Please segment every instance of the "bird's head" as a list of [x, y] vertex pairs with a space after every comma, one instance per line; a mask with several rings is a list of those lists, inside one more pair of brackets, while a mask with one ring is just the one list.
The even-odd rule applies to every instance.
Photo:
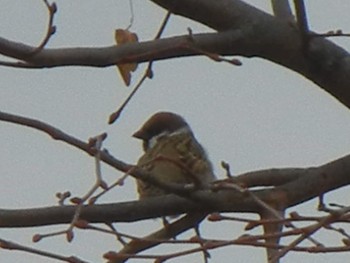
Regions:
[[165, 135], [170, 135], [184, 132], [188, 133], [192, 133], [190, 128], [186, 121], [179, 115], [169, 112], [158, 112], [149, 118], [138, 131], [135, 132], [132, 136], [139, 139], [143, 140], [143, 147], [145, 151], [148, 149], [153, 147], [157, 141], [158, 138]]

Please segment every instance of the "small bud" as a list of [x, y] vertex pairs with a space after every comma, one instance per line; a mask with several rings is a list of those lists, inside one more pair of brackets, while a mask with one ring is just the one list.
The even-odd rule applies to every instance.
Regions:
[[74, 197], [70, 199], [70, 202], [74, 204], [78, 205], [82, 203], [82, 199], [78, 197]]
[[208, 216], [208, 221], [209, 221], [213, 222], [220, 221], [222, 220], [222, 216], [218, 213], [213, 213]]
[[101, 180], [99, 185], [102, 189], [107, 190], [108, 189], [108, 185], [105, 181]]
[[50, 6], [50, 12], [53, 14], [57, 12], [57, 6], [55, 2], [53, 2]]
[[66, 238], [68, 242], [71, 242], [73, 240], [74, 236], [74, 235], [73, 231], [67, 231]]
[[232, 59], [231, 62], [233, 65], [240, 66], [243, 64], [240, 60], [236, 59]]
[[32, 241], [36, 243], [37, 242], [39, 242], [42, 238], [42, 236], [38, 234], [37, 234], [33, 236]]
[[85, 220], [80, 219], [76, 221], [74, 225], [75, 227], [83, 229], [87, 228], [89, 224], [89, 222]]
[[56, 33], [56, 26], [51, 26], [50, 31], [50, 35], [52, 35]]

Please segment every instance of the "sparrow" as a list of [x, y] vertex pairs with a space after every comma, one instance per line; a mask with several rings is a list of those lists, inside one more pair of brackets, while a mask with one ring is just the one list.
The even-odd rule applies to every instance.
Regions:
[[[215, 180], [212, 165], [204, 149], [196, 139], [190, 127], [184, 119], [179, 115], [169, 112], [158, 112], [149, 118], [138, 131], [133, 134], [133, 137], [142, 140], [144, 153], [138, 160], [137, 165], [159, 180], [170, 183], [174, 183], [186, 185], [193, 184], [199, 188], [203, 188], [208, 187], [211, 182]], [[164, 190], [139, 179], [137, 179], [137, 189], [140, 199], [164, 195], [168, 193]]]

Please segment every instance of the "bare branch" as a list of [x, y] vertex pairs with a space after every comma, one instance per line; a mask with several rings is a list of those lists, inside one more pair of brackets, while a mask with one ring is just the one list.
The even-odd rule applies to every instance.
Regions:
[[[213, 192], [206, 190], [191, 192], [191, 200], [186, 199], [172, 195], [167, 195], [163, 197], [151, 198], [147, 200], [111, 204], [88, 206], [83, 206], [81, 214], [81, 218], [91, 223], [102, 222], [128, 222], [157, 217], [186, 213], [190, 211], [195, 212], [203, 212], [207, 213], [216, 212], [237, 212], [260, 213], [262, 208], [250, 195], [233, 190], [220, 190]], [[296, 175], [296, 180], [271, 189], [257, 190], [251, 190], [251, 193], [258, 197], [262, 201], [269, 204], [278, 202], [278, 206], [282, 208], [287, 208], [311, 199], [339, 187], [350, 184], [350, 155], [316, 168], [310, 168], [299, 171], [302, 176]], [[75, 211], [75, 206], [58, 206], [60, 207], [40, 208], [36, 209], [0, 210], [0, 227], [23, 227], [56, 224], [65, 223], [69, 223]], [[200, 200], [194, 203], [192, 200]], [[104, 154], [101, 154], [102, 161]]]
[[[179, 0], [175, 1], [165, 0], [152, 0], [152, 1], [175, 14], [180, 15], [199, 22], [219, 31], [230, 30], [238, 30], [246, 41], [248, 36], [251, 36], [251, 41], [245, 42], [240, 42], [241, 47], [249, 47], [258, 40], [260, 44], [260, 52], [256, 55], [282, 65], [299, 73], [308, 78], [334, 96], [350, 109], [350, 92], [348, 88], [350, 85], [350, 81], [348, 77], [350, 74], [350, 61], [348, 52], [338, 50], [331, 48], [334, 44], [324, 39], [314, 38], [310, 41], [306, 57], [303, 38], [304, 34], [300, 34], [294, 25], [281, 19], [277, 19], [259, 10], [240, 0], [203, 0], [199, 1], [193, 0]], [[214, 53], [223, 54], [221, 53], [210, 50]], [[213, 14], [208, 17], [208, 13]], [[226, 43], [232, 43], [231, 40]], [[243, 56], [247, 56], [246, 52]]]
[[[0, 111], [0, 120], [21, 125], [27, 126], [43, 132], [47, 134], [53, 138], [53, 139], [65, 142], [70, 145], [75, 147], [93, 156], [96, 152], [96, 150], [92, 148], [89, 144], [71, 136], [64, 132], [50, 125], [35, 119], [28, 118], [3, 112]], [[102, 150], [101, 155], [101, 159], [102, 161], [123, 172], [126, 172], [132, 168], [133, 166], [120, 161], [111, 156], [108, 152]]]
[[56, 28], [53, 24], [54, 20], [54, 16], [57, 11], [57, 7], [56, 3], [49, 4], [47, 0], [43, 0], [48, 10], [49, 14], [49, 20], [46, 34], [40, 45], [34, 50], [32, 55], [39, 52], [45, 47], [49, 40], [52, 35], [55, 34], [56, 30]]
[[321, 228], [324, 227], [338, 219], [340, 216], [349, 211], [349, 208], [344, 208], [346, 209], [341, 209], [335, 213], [333, 213], [323, 219], [319, 222], [313, 225], [314, 226], [309, 226], [305, 232], [299, 237], [292, 242], [287, 246], [280, 250], [272, 260], [276, 260], [283, 257], [283, 256], [293, 248], [303, 241], [308, 237], [312, 235]]
[[206, 216], [206, 214], [198, 213], [191, 213], [173, 223], [168, 225], [162, 229], [147, 236], [141, 239], [133, 240], [125, 246], [122, 250], [117, 253], [113, 252], [109, 252], [108, 255], [109, 263], [121, 263], [126, 261], [130, 256], [155, 246], [161, 243], [165, 240], [175, 237], [181, 233], [199, 224]]
[[305, 7], [304, 0], [294, 0], [295, 7], [297, 19], [297, 23], [300, 31], [303, 35], [307, 36], [309, 33], [310, 32], [308, 23], [306, 11]]
[[57, 254], [41, 250], [40, 250], [26, 246], [21, 245], [14, 242], [9, 241], [2, 239], [0, 239], [0, 247], [3, 249], [14, 250], [23, 251], [28, 253], [37, 255], [62, 261], [70, 263], [88, 263], [88, 262], [72, 256], [64, 256]]
[[274, 15], [280, 19], [282, 19], [292, 22], [294, 21], [294, 17], [289, 4], [289, 0], [271, 0], [271, 3]]
[[[200, 1], [192, 0], [179, 0], [175, 1], [163, 0], [151, 0], [168, 10], [177, 14], [195, 20], [222, 32], [193, 35], [191, 39], [195, 39], [195, 45], [186, 36], [155, 40], [141, 43], [131, 43], [118, 47], [114, 46], [102, 48], [85, 48], [45, 49], [33, 56], [29, 56], [35, 48], [0, 38], [0, 53], [6, 56], [18, 59], [23, 62], [14, 62], [11, 66], [38, 68], [73, 65], [105, 67], [121, 63], [153, 61], [175, 57], [199, 55], [193, 48], [199, 48], [213, 54], [228, 55], [239, 55], [247, 57], [260, 57], [284, 66], [301, 74], [327, 91], [345, 105], [350, 108], [350, 80], [350, 61], [348, 52], [328, 40], [319, 37], [311, 38], [306, 57], [302, 36], [295, 25], [274, 17], [238, 0], [204, 0]], [[0, 62], [0, 64], [10, 66], [10, 62]], [[216, 15], [208, 16], [208, 12]], [[270, 29], [266, 35], [266, 28]]]
[[[148, 65], [143, 75], [136, 85], [135, 86], [132, 91], [126, 99], [118, 109], [118, 110], [113, 113], [110, 115], [108, 123], [111, 124], [115, 122], [120, 116], [122, 112], [127, 105], [139, 89], [143, 83], [147, 78], [153, 78], [153, 73], [152, 68], [153, 60], [151, 60], [148, 64]], [[165, 28], [170, 18], [171, 13], [169, 12], [168, 11], [162, 23], [160, 28], [157, 33], [155, 37], [155, 39], [159, 39]], [[130, 1], [130, 5], [132, 6], [132, 4]]]

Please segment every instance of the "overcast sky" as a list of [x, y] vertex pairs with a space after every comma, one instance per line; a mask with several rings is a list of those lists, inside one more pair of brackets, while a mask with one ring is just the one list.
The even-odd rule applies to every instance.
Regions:
[[[102, 132], [109, 133], [104, 145], [116, 157], [133, 164], [141, 154], [140, 142], [130, 137], [150, 115], [160, 110], [174, 111], [184, 116], [192, 127], [197, 137], [207, 150], [219, 178], [223, 173], [219, 165], [221, 160], [229, 161], [235, 174], [260, 169], [276, 167], [300, 167], [317, 166], [350, 153], [350, 111], [328, 94], [300, 75], [265, 60], [240, 58], [243, 63], [241, 67], [211, 61], [207, 58], [183, 58], [154, 63], [154, 78], [145, 82], [140, 90], [125, 110], [116, 124], [107, 125], [108, 116], [119, 107], [131, 90], [124, 85], [115, 67], [103, 68], [73, 67], [34, 70], [28, 70], [0, 67], [0, 110], [41, 120], [83, 140]], [[13, 209], [56, 205], [55, 193], [69, 190], [75, 195], [83, 195], [94, 181], [94, 162], [91, 157], [63, 143], [54, 141], [43, 133], [24, 127], [0, 122], [0, 160], [1, 190], [0, 207]], [[129, 1], [106, 0], [102, 1], [84, 0], [67, 1], [57, 0], [58, 12], [55, 17], [57, 32], [49, 42], [48, 47], [92, 47], [113, 45], [114, 29], [127, 27], [130, 22]], [[76, 231], [76, 239], [69, 245], [62, 236], [44, 240], [38, 244], [30, 243], [32, 235], [66, 227], [62, 225], [57, 227], [26, 229], [1, 229], [1, 237], [58, 253], [79, 256], [92, 262], [102, 262], [100, 254], [116, 248], [114, 238], [88, 232]], [[27, 44], [38, 45], [46, 32], [47, 12], [41, 0], [1, 0], [0, 19], [0, 36]], [[308, 13], [312, 30], [323, 33], [337, 28], [350, 33], [349, 2], [342, 0], [308, 0]], [[130, 30], [138, 34], [140, 41], [149, 40], [154, 37], [165, 14], [163, 10], [149, 1], [133, 1], [134, 20]], [[234, 247], [212, 251], [212, 262], [231, 262], [233, 256], [237, 262], [263, 263], [264, 250], [255, 248]], [[203, 236], [228, 239], [242, 234], [244, 225], [218, 224], [206, 224], [203, 230]], [[186, 34], [188, 26], [196, 33], [211, 30], [184, 18], [172, 16], [163, 36]], [[282, 262], [344, 262], [349, 254], [314, 255], [290, 253]], [[133, 181], [129, 179], [124, 187], [114, 190], [99, 202], [115, 202], [136, 199], [136, 194]], [[144, 235], [160, 226], [159, 220], [128, 225], [124, 224], [116, 225], [122, 230]], [[56, 262], [17, 252], [0, 251], [1, 262], [16, 262], [24, 259], [28, 262]], [[348, 188], [326, 196], [326, 201], [341, 203], [349, 197]], [[312, 214], [316, 208], [316, 201], [311, 201], [303, 206], [291, 209], [307, 215]], [[111, 182], [122, 174], [104, 165], [103, 174], [106, 181]], [[270, 12], [269, 1], [249, 0], [251, 4]], [[336, 42], [346, 49], [350, 50], [350, 39], [336, 38]], [[140, 65], [132, 80], [133, 85], [143, 73], [144, 65]], [[329, 232], [319, 236], [322, 242], [333, 240]], [[186, 258], [186, 262], [198, 262], [201, 258], [197, 256]], [[170, 262], [184, 262], [182, 258]], [[154, 252], [164, 251], [157, 248]]]

